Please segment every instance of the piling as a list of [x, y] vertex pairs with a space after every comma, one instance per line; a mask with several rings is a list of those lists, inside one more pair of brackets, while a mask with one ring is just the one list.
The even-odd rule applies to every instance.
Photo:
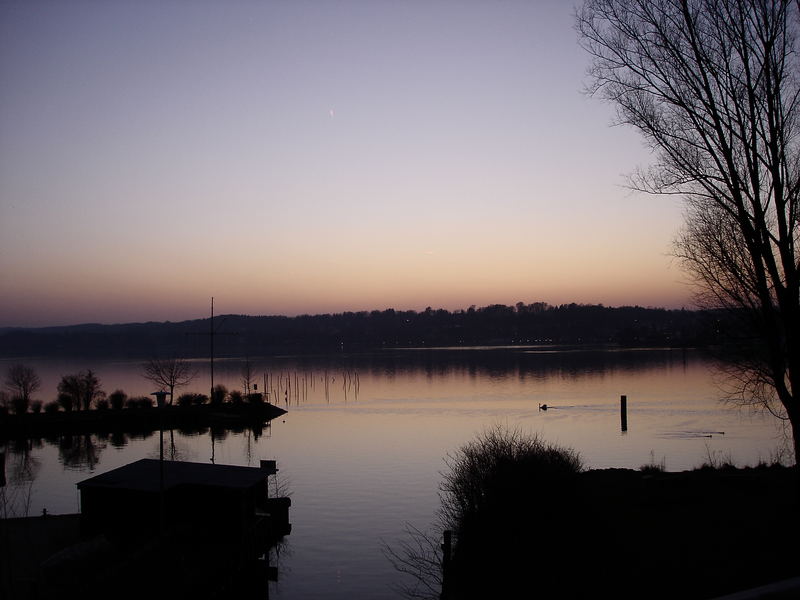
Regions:
[[620, 395], [620, 407], [621, 429], [622, 432], [627, 432], [628, 427], [627, 424], [627, 395]]

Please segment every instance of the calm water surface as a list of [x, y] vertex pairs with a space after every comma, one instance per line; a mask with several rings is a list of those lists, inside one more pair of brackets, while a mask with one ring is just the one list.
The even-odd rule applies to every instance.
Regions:
[[[770, 459], [786, 446], [785, 434], [774, 418], [729, 407], [718, 400], [721, 393], [707, 361], [691, 352], [655, 350], [627, 351], [558, 351], [533, 348], [525, 350], [458, 350], [397, 351], [357, 356], [253, 359], [261, 390], [265, 382], [275, 401], [290, 411], [261, 432], [228, 432], [213, 441], [210, 434], [166, 434], [167, 454], [182, 460], [256, 466], [261, 458], [278, 460], [280, 485], [291, 492], [293, 529], [278, 557], [279, 581], [269, 585], [272, 598], [399, 598], [392, 585], [402, 582], [381, 551], [383, 543], [394, 544], [403, 537], [407, 522], [424, 530], [434, 522], [438, 503], [437, 490], [445, 458], [481, 431], [498, 424], [542, 435], [546, 440], [578, 449], [589, 468], [628, 467], [663, 461], [669, 471], [697, 467], [711, 456], [744, 465]], [[70, 513], [80, 510], [75, 482], [141, 458], [158, 456], [158, 434], [145, 437], [91, 435], [67, 439], [8, 444], [6, 464], [6, 511], [15, 514]], [[107, 392], [122, 387], [129, 395], [150, 394], [152, 385], [141, 378], [140, 361], [27, 360], [42, 376], [41, 400], [53, 399], [60, 376], [90, 367], [98, 373]], [[240, 388], [242, 360], [216, 361], [214, 382]], [[207, 392], [210, 385], [207, 361], [196, 361], [198, 376], [187, 390]], [[620, 432], [619, 395], [628, 396], [628, 433]], [[541, 412], [537, 406], [546, 403], [551, 409]], [[11, 361], [0, 361], [3, 370]]]

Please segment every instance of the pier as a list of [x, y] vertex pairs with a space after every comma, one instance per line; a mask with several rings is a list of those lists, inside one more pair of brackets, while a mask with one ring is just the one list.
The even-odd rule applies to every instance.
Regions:
[[227, 594], [256, 592], [265, 598], [269, 579], [275, 579], [277, 572], [269, 563], [270, 550], [291, 532], [288, 497], [270, 498], [268, 478], [277, 475], [276, 461], [261, 461], [261, 467], [252, 467], [144, 459], [78, 482], [82, 511], [75, 515], [45, 515], [0, 521], [4, 573], [9, 574], [1, 584], [5, 597], [44, 600], [107, 592], [117, 598], [140, 598], [223, 597]]

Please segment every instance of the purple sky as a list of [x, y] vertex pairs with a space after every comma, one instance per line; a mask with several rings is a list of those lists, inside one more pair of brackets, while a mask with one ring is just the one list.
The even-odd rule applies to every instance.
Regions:
[[682, 220], [677, 200], [635, 194], [624, 188], [625, 175], [650, 159], [635, 131], [611, 126], [613, 108], [582, 94], [588, 58], [576, 43], [571, 6], [563, 2], [255, 2], [38, 2], [0, 3], [0, 326], [187, 319], [206, 316], [210, 296], [225, 313], [290, 314], [388, 308], [415, 309], [537, 301], [690, 307], [690, 292], [668, 251]]

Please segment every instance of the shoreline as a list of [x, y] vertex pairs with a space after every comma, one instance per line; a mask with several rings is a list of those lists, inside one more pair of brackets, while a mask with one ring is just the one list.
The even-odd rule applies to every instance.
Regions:
[[195, 406], [169, 406], [146, 408], [131, 408], [45, 413], [8, 414], [0, 416], [0, 440], [66, 434], [87, 434], [107, 431], [138, 432], [143, 430], [152, 431], [162, 428], [167, 429], [220, 426], [259, 426], [288, 412], [272, 404], [235, 404], [225, 403], [217, 405], [207, 404]]
[[[597, 469], [581, 472], [563, 486], [518, 489], [497, 499], [497, 503], [470, 524], [455, 547], [450, 584], [455, 598], [511, 597], [515, 591], [526, 588], [532, 569], [536, 572], [536, 591], [543, 597], [599, 597], [668, 599], [672, 598], [705, 599], [731, 594], [800, 576], [793, 544], [800, 532], [798, 468], [762, 465], [755, 467], [702, 467], [694, 470], [673, 472], [624, 469]], [[475, 580], [476, 569], [493, 574], [491, 580]]]

